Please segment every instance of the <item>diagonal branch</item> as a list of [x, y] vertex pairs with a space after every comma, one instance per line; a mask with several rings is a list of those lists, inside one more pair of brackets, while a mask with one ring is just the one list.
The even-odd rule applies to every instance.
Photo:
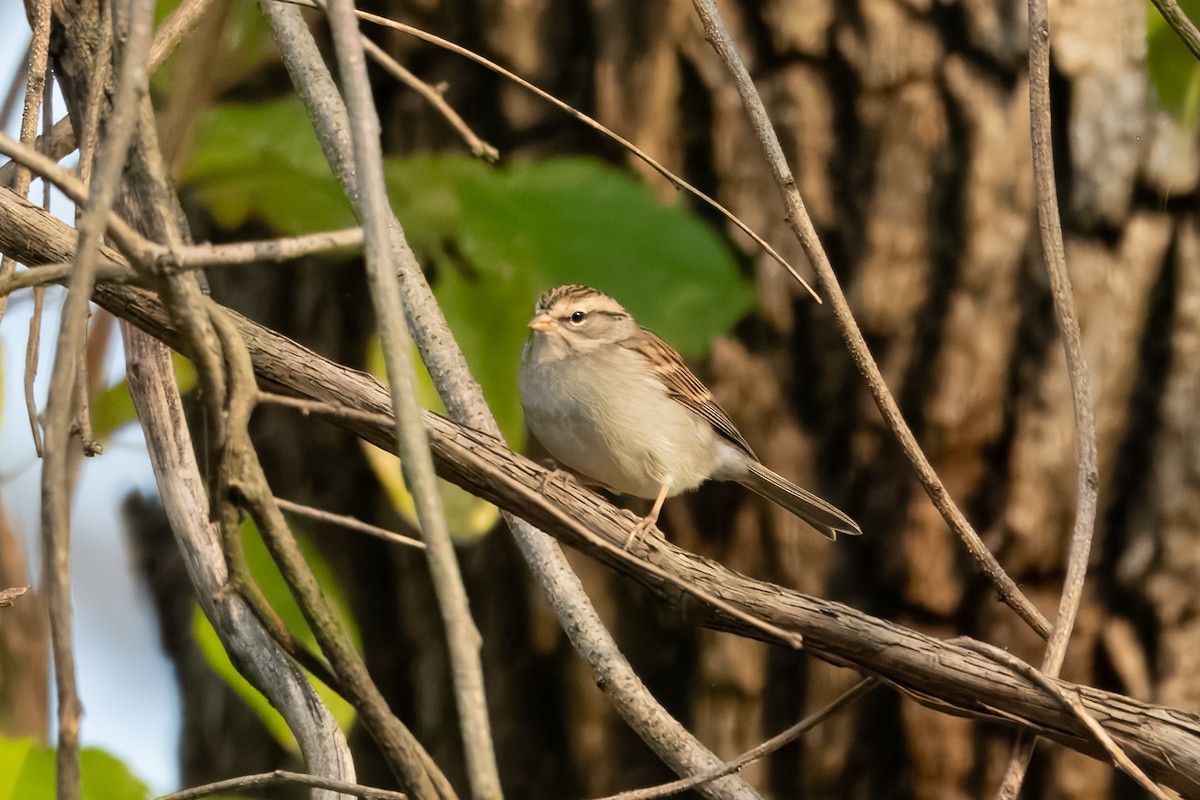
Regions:
[[1195, 58], [1200, 59], [1200, 32], [1195, 24], [1186, 14], [1175, 0], [1151, 0], [1169, 26], [1174, 30]]

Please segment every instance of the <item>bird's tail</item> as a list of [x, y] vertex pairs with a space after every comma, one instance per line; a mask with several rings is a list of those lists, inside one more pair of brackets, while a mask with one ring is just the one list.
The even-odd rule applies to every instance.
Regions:
[[838, 533], [850, 535], [861, 535], [861, 529], [850, 517], [829, 503], [773, 472], [761, 464], [751, 463], [745, 476], [737, 479], [742, 485], [785, 508], [831, 540], [835, 540]]

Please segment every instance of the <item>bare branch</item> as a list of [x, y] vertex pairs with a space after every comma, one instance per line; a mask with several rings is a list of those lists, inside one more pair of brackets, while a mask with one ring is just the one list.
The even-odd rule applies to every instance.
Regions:
[[623, 792], [600, 800], [653, 800], [678, 794], [720, 777], [739, 771], [749, 764], [779, 750], [835, 714], [852, 702], [880, 685], [876, 678], [864, 678], [820, 709], [789, 728], [739, 756], [717, 770], [648, 788]]
[[[24, 104], [19, 136], [21, 143], [33, 147], [37, 130], [38, 113], [44, 91], [48, 66], [48, 51], [51, 21], [51, 0], [38, 0], [28, 5], [33, 28], [24, 63], [26, 67]], [[14, 191], [22, 197], [26, 196], [31, 182], [29, 170], [16, 169], [12, 177]], [[16, 261], [5, 255], [0, 257], [0, 283], [8, 278], [16, 271]], [[2, 321], [7, 305], [7, 297], [0, 297], [0, 321]], [[15, 99], [15, 92], [20, 82], [15, 77], [9, 94]], [[40, 455], [40, 439], [35, 431], [34, 438]], [[31, 369], [27, 363], [27, 372]], [[9, 115], [5, 110], [4, 117]]]
[[[228, 590], [228, 574], [217, 528], [208, 518], [208, 502], [175, 380], [169, 350], [137, 328], [122, 322], [129, 388], [141, 423], [145, 430], [151, 463], [158, 480], [162, 502], [201, 607], [246, 679], [277, 707], [296, 737], [309, 769], [324, 775], [354, 779], [354, 769], [346, 740], [336, 722], [307, 679], [278, 646], [241, 596]], [[331, 795], [322, 793], [322, 800], [335, 800]]]
[[1200, 32], [1195, 24], [1186, 14], [1175, 0], [1151, 0], [1169, 26], [1174, 30], [1195, 58], [1200, 59]]
[[488, 714], [481, 656], [482, 639], [474, 622], [441, 501], [429, 447], [420, 419], [412, 354], [412, 340], [406, 321], [397, 270], [400, 266], [392, 257], [389, 225], [394, 222], [396, 235], [404, 235], [391, 210], [384, 179], [379, 121], [366, 71], [366, 59], [352, 0], [329, 0], [328, 16], [350, 124], [353, 158], [360, 191], [351, 197], [364, 228], [367, 273], [397, 426], [398, 449], [403, 475], [413, 499], [426, 551], [430, 574], [444, 625], [469, 782], [475, 800], [500, 800], [502, 794]]
[[155, 800], [196, 800], [214, 795], [236, 793], [282, 785], [296, 785], [327, 789], [368, 800], [410, 800], [405, 793], [364, 786], [359, 784], [283, 770], [276, 770], [272, 772], [227, 779], [160, 796]]
[[100, 238], [119, 186], [122, 170], [137, 122], [136, 105], [147, 88], [142, 68], [153, 32], [153, 0], [131, 0], [127, 10], [125, 46], [111, 114], [89, 194], [87, 208], [78, 223], [79, 241], [60, 325], [45, 414], [45, 447], [42, 477], [42, 526], [44, 570], [51, 617], [51, 635], [58, 701], [57, 794], [64, 800], [73, 800], [80, 795], [79, 751], [79, 720], [82, 710], [76, 689], [69, 565], [71, 484], [70, 447], [73, 437], [71, 419], [83, 378], [77, 369], [83, 350]]
[[426, 549], [424, 542], [369, 524], [350, 516], [333, 513], [276, 497], [276, 502], [280, 508], [291, 513], [371, 535], [389, 542], [419, 549]]
[[211, 4], [213, 0], [183, 0], [167, 17], [159, 27], [150, 50], [148, 62], [149, 71], [153, 73], [173, 52], [187, 35], [192, 31]]
[[[1028, 0], [1029, 93], [1032, 157], [1041, 240], [1070, 380], [1076, 429], [1077, 485], [1076, 515], [1067, 560], [1066, 574], [1055, 625], [1042, 661], [1042, 672], [1053, 677], [1059, 675], [1082, 596], [1097, 514], [1099, 479], [1096, 428], [1089, 371], [1083, 357], [1081, 337], [1070, 279], [1067, 269], [1054, 172], [1050, 94], [1050, 33], [1046, 0]], [[996, 797], [1016, 800], [1037, 739], [1020, 736], [1015, 745]]]

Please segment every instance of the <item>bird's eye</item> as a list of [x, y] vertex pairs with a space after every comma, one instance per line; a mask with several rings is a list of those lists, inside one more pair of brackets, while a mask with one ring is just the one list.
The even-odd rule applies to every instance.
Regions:
[[570, 315], [569, 319], [572, 324], [578, 325], [582, 323], [586, 317], [586, 313], [583, 311], [579, 311], [577, 310]]

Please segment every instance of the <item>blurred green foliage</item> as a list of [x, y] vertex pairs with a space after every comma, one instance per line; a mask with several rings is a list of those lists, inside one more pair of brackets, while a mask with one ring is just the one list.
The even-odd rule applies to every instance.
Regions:
[[[55, 785], [55, 749], [28, 738], [14, 738], [0, 737], [0, 800], [54, 800], [56, 796]], [[94, 748], [82, 748], [80, 755], [82, 800], [145, 800], [150, 794], [148, 787], [136, 778], [121, 761], [105, 752]]]
[[[1147, 67], [1161, 107], [1169, 112], [1186, 128], [1195, 130], [1200, 122], [1200, 62], [1189, 50], [1151, 2], [1147, 2]], [[1200, 0], [1178, 0], [1181, 9], [1195, 23], [1200, 24]]]

